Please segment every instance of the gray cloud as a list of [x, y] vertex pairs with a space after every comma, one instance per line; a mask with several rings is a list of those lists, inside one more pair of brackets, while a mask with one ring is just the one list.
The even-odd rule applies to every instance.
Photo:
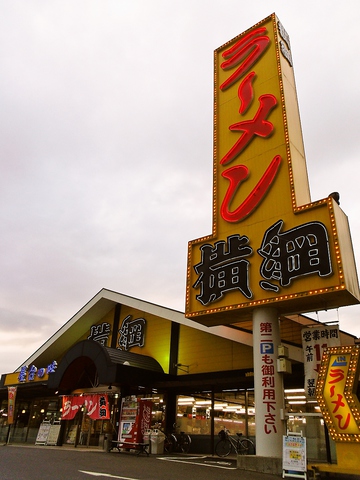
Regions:
[[[16, 355], [0, 353], [2, 372], [13, 370], [103, 287], [177, 309], [184, 310], [188, 241], [212, 233], [213, 50], [270, 14], [268, 2], [262, 0], [250, 7], [248, 2], [231, 0], [224, 3], [201, 0], [194, 2], [84, 0], [14, 1], [3, 3], [0, 21], [0, 52], [2, 73], [0, 77], [1, 173], [0, 181], [1, 257], [0, 295], [1, 301], [0, 333], [10, 335]], [[356, 44], [352, 37], [357, 28], [357, 2], [320, 1], [316, 3], [305, 0], [299, 8], [276, 0], [272, 6], [290, 35], [313, 201], [324, 197], [334, 190], [340, 191], [342, 209], [349, 216], [357, 258], [360, 229], [357, 211], [358, 136], [360, 94]], [[341, 327], [358, 336], [357, 307], [340, 311]], [[26, 325], [38, 333], [28, 343]], [[26, 352], [17, 347], [26, 343], [32, 350]]]

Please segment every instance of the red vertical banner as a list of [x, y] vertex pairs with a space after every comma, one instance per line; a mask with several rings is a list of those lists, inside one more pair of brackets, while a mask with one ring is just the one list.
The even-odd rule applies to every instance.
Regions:
[[107, 394], [96, 394], [92, 395], [85, 395], [85, 405], [87, 410], [87, 414], [91, 419], [96, 420], [110, 420], [110, 412], [109, 407], [108, 398]]
[[16, 398], [17, 388], [16, 386], [15, 386], [13, 387], [8, 387], [8, 425], [13, 424], [14, 422], [15, 401]]
[[99, 394], [99, 419], [102, 420], [110, 420], [110, 407], [109, 403], [108, 396], [107, 394]]
[[152, 402], [149, 400], [141, 400], [140, 402], [139, 417], [139, 428], [140, 426], [138, 433], [138, 442], [142, 442], [143, 440], [143, 436], [146, 431], [146, 430], [150, 429], [151, 425]]

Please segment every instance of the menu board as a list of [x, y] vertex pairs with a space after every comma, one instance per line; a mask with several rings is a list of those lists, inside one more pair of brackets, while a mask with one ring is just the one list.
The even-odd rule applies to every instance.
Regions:
[[293, 477], [297, 476], [306, 478], [307, 465], [306, 452], [306, 438], [299, 435], [291, 434], [291, 433], [286, 436], [283, 436], [283, 478], [289, 476]]
[[38, 445], [57, 445], [58, 439], [60, 432], [61, 427], [60, 422], [55, 422], [52, 424], [49, 422], [43, 422], [40, 426], [36, 439], [35, 444]]
[[58, 422], [53, 424], [52, 424], [49, 431], [46, 443], [46, 445], [57, 445], [58, 440], [60, 432], [60, 428], [61, 428], [60, 422]]
[[39, 430], [36, 439], [35, 444], [37, 445], [41, 445], [39, 444], [45, 445], [48, 437], [51, 426], [50, 422], [44, 422], [40, 425]]

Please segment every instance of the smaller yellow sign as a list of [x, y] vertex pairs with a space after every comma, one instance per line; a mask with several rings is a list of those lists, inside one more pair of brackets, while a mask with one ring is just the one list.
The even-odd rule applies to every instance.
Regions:
[[360, 346], [345, 346], [343, 347], [334, 347], [327, 349], [323, 355], [322, 362], [317, 384], [316, 394], [319, 405], [331, 436], [334, 441], [358, 442], [360, 439], [360, 407], [359, 400], [356, 393], [359, 375], [360, 365], [359, 366]]

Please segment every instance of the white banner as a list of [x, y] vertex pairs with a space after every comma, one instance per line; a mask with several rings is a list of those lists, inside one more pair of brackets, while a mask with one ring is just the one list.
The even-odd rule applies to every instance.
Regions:
[[326, 348], [340, 345], [340, 335], [338, 326], [314, 325], [316, 326], [307, 327], [302, 329], [302, 341], [304, 356], [305, 386], [305, 394], [308, 399], [316, 399], [315, 392], [317, 379], [323, 353]]

